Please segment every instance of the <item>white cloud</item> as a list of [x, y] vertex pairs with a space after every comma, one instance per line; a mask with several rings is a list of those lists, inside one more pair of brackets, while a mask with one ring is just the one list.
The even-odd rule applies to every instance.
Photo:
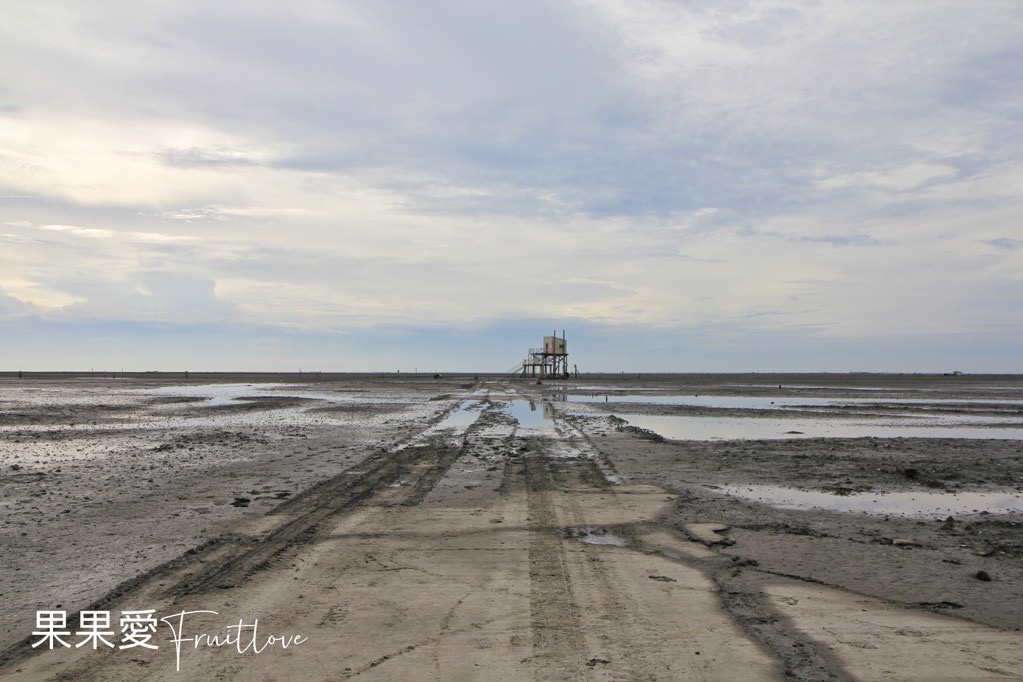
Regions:
[[223, 221], [238, 217], [251, 218], [275, 218], [304, 217], [320, 215], [320, 212], [304, 208], [247, 206], [225, 206], [213, 205], [196, 208], [188, 208], [171, 210], [160, 213], [159, 217], [170, 220], [178, 220], [188, 222], [217, 221]]
[[915, 189], [929, 182], [954, 178], [958, 173], [957, 169], [948, 165], [934, 164], [911, 164], [906, 166], [870, 171], [863, 171], [834, 175], [817, 182], [816, 186], [823, 190], [853, 187], [874, 187], [896, 191], [903, 191]]
[[54, 225], [39, 225], [38, 228], [42, 230], [60, 232], [75, 236], [79, 236], [94, 239], [104, 239], [113, 237], [117, 235], [116, 231], [98, 228], [87, 228], [70, 225]]

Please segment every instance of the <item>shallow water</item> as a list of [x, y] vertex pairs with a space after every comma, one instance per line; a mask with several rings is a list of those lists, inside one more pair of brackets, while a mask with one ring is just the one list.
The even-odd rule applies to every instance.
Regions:
[[501, 411], [513, 417], [518, 421], [520, 429], [547, 432], [552, 432], [554, 423], [552, 419], [552, 414], [548, 405], [541, 401], [521, 400], [512, 400], [502, 404]]
[[485, 404], [477, 401], [463, 401], [458, 407], [434, 427], [434, 429], [458, 428], [460, 429], [465, 428], [473, 424], [479, 417], [485, 407]]
[[595, 403], [608, 402], [691, 406], [727, 409], [786, 409], [800, 407], [839, 407], [851, 405], [905, 406], [938, 407], [953, 405], [977, 407], [988, 405], [1000, 408], [1017, 407], [1023, 411], [1023, 401], [996, 399], [955, 399], [915, 398], [835, 398], [756, 396], [687, 395], [652, 395], [607, 393], [609, 394], [567, 394], [567, 402]]
[[954, 493], [925, 491], [874, 493], [857, 493], [841, 495], [818, 491], [766, 485], [743, 485], [714, 488], [715, 492], [761, 502], [781, 508], [800, 509], [818, 509], [911, 517], [943, 517], [983, 512], [996, 514], [1023, 513], [1023, 492], [962, 492]]
[[384, 401], [384, 399], [367, 397], [359, 394], [353, 395], [309, 391], [301, 384], [267, 383], [250, 383], [246, 384], [211, 384], [176, 386], [166, 386], [157, 388], [129, 389], [126, 393], [148, 394], [179, 397], [204, 398], [206, 402], [194, 404], [203, 407], [229, 405], [241, 398], [261, 397], [272, 398], [283, 398], [287, 397], [338, 402], [362, 402], [371, 403]]
[[908, 417], [901, 419], [830, 420], [826, 419], [717, 418], [682, 416], [636, 415], [623, 415], [630, 425], [646, 429], [672, 440], [730, 440], [779, 439], [832, 437], [837, 438], [875, 437], [887, 438], [907, 437], [1023, 440], [1023, 421], [1015, 426], [982, 426], [986, 424], [1005, 424], [1008, 420], [1000, 418], [956, 416], [956, 420], [934, 417]]

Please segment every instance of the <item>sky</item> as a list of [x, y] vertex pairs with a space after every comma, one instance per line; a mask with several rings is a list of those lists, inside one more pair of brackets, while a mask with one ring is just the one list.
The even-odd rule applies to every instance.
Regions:
[[1016, 0], [802, 0], [526, 0], [222, 1], [190, 0], [0, 0], [0, 370], [507, 371], [546, 335], [566, 331], [571, 363], [586, 371], [748, 371], [1023, 372], [1023, 4]]

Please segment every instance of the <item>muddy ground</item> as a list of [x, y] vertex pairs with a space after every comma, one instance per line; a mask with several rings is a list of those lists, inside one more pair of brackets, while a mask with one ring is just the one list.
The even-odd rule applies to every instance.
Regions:
[[[45, 608], [77, 610], [102, 597], [114, 587], [229, 532], [231, 522], [266, 513], [287, 498], [352, 467], [368, 455], [421, 430], [437, 413], [437, 384], [396, 380], [381, 384], [368, 377], [334, 384], [319, 383], [316, 388], [353, 400], [322, 406], [310, 399], [264, 396], [227, 405], [208, 406], [203, 398], [155, 394], [150, 389], [193, 384], [188, 380], [85, 378], [10, 381], [0, 384], [0, 546], [0, 650], [25, 637], [26, 615]], [[242, 377], [221, 377], [223, 384], [251, 378], [248, 384], [266, 382], [266, 376]], [[313, 384], [284, 383], [283, 394], [297, 392]], [[301, 405], [301, 417], [281, 413]], [[369, 393], [373, 403], [359, 399]]]
[[[943, 438], [800, 438], [748, 441], [672, 441], [628, 425], [629, 414], [722, 415], [721, 409], [615, 401], [618, 394], [831, 397], [871, 395], [870, 404], [789, 412], [793, 418], [849, 418], [890, 411], [884, 400], [898, 400], [901, 410], [981, 416], [1005, 425], [1018, 418], [1021, 378], [848, 375], [621, 375], [549, 384], [503, 379], [344, 376], [292, 377], [274, 389], [265, 377], [201, 377], [238, 385], [231, 401], [188, 394], [197, 377], [41, 377], [0, 379], [0, 644], [3, 674], [28, 678], [163, 679], [176, 675], [174, 660], [61, 649], [40, 656], [28, 645], [37, 609], [126, 608], [145, 604], [169, 613], [190, 605], [239, 616], [257, 612], [284, 629], [291, 624], [319, 641], [316, 652], [245, 658], [214, 650], [186, 661], [194, 677], [287, 679], [298, 670], [312, 679], [399, 679], [736, 679], [974, 679], [1020, 675], [1023, 616], [1023, 528], [1020, 515], [973, 512], [924, 518], [784, 508], [721, 493], [726, 486], [770, 484], [835, 493], [1018, 491], [1023, 483], [1023, 440]], [[548, 411], [549, 420], [514, 418], [510, 403]], [[563, 403], [571, 392], [605, 394], [604, 403]], [[728, 416], [757, 419], [760, 409], [726, 410]]]

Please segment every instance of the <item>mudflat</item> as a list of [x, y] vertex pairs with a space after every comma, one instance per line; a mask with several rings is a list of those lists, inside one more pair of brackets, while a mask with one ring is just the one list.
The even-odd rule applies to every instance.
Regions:
[[[6, 679], [450, 679], [995, 679], [1023, 675], [1023, 380], [1014, 376], [830, 375], [593, 375], [555, 383], [490, 377], [154, 375], [0, 377], [0, 674]], [[68, 647], [44, 640], [38, 612], [65, 613]], [[96, 613], [110, 615], [108, 644], [87, 639]], [[146, 610], [151, 629], [121, 627], [124, 613]]]

